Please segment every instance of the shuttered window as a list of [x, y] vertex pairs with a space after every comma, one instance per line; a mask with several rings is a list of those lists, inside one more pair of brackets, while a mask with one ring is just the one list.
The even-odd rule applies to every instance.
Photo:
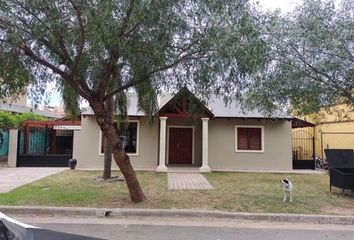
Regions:
[[237, 134], [237, 144], [236, 149], [239, 150], [254, 150], [261, 151], [262, 149], [262, 128], [256, 127], [258, 128], [248, 127], [238, 127], [236, 128]]

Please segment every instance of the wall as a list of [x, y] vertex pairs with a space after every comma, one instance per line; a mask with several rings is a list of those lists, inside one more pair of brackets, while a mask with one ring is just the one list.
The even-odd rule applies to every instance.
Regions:
[[[286, 120], [252, 120], [230, 119], [217, 119], [209, 121], [209, 165], [212, 170], [219, 170], [221, 171], [230, 170], [292, 170], [291, 141], [291, 122]], [[235, 152], [235, 125], [257, 125], [264, 126], [264, 153], [247, 153]]]
[[17, 153], [18, 135], [18, 130], [10, 130], [9, 133], [9, 143], [8, 160], [8, 167], [16, 167], [17, 157]]
[[[212, 170], [292, 170], [291, 145], [291, 122], [283, 120], [263, 120], [215, 119], [209, 121], [209, 164]], [[100, 130], [95, 120], [92, 116], [82, 117], [82, 130], [74, 132], [74, 150], [73, 157], [77, 159], [78, 163], [77, 167], [83, 169], [103, 169], [103, 155], [99, 155]], [[156, 170], [158, 159], [158, 143], [159, 125], [156, 119], [151, 127], [146, 119], [140, 117], [139, 124], [139, 156], [130, 156], [133, 167], [136, 169]], [[235, 153], [235, 125], [260, 125], [264, 126], [264, 136], [265, 148], [264, 153]], [[195, 122], [177, 119], [167, 119], [167, 126], [175, 125], [182, 126], [194, 126], [195, 156], [195, 165], [201, 166], [201, 121]], [[116, 169], [116, 164], [113, 162], [113, 169]]]
[[315, 129], [316, 156], [326, 159], [324, 152], [324, 149], [329, 148], [336, 149], [334, 148], [343, 149], [354, 149], [354, 121], [352, 122], [324, 123], [316, 126]]
[[[81, 124], [82, 126], [81, 131], [74, 131], [74, 137], [73, 158], [77, 159], [78, 163], [77, 168], [86, 169], [103, 169], [104, 160], [103, 155], [99, 153], [100, 141], [100, 130], [93, 116], [87, 116], [81, 118]], [[131, 163], [136, 170], [156, 170], [158, 159], [158, 122], [156, 119], [151, 126], [146, 118], [139, 118], [139, 131], [138, 156], [130, 156]], [[112, 169], [118, 169], [114, 161], [112, 161]]]

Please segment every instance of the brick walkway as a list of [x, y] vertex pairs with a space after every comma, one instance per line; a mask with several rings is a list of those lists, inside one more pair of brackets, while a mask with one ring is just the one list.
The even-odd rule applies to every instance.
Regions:
[[202, 174], [198, 173], [168, 173], [168, 189], [213, 189], [213, 187]]

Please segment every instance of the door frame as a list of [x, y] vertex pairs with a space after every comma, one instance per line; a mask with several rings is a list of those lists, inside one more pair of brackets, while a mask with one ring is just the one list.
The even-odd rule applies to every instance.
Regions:
[[[193, 126], [182, 126], [174, 125], [170, 125], [168, 126], [167, 127], [167, 144], [166, 142], [167, 150], [166, 152], [167, 156], [167, 164], [171, 164], [168, 162], [170, 161], [169, 156], [169, 150], [170, 132], [170, 128], [191, 128], [192, 130], [192, 164], [190, 165], [194, 165], [195, 161], [194, 157], [195, 155], [195, 150], [194, 152], [195, 145], [194, 141], [195, 127]], [[177, 164], [173, 164], [171, 165], [175, 165]], [[182, 163], [181, 165], [183, 165]]]

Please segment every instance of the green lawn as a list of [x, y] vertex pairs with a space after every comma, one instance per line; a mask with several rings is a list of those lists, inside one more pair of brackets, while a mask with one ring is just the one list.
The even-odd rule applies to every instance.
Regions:
[[163, 173], [138, 172], [138, 178], [148, 199], [145, 203], [135, 204], [130, 202], [125, 182], [98, 182], [92, 179], [100, 175], [100, 171], [67, 171], [40, 180], [33, 183], [16, 189], [6, 194], [0, 194], [0, 205], [30, 205], [53, 206], [66, 206], [124, 208], [201, 209], [249, 212], [294, 213], [349, 214], [354, 216], [354, 195], [344, 196], [340, 194], [329, 194], [328, 175], [290, 175], [294, 185], [293, 203], [282, 203], [283, 194], [279, 181], [285, 174], [236, 173], [209, 173], [205, 175], [213, 186], [214, 190], [167, 190], [167, 175]]

